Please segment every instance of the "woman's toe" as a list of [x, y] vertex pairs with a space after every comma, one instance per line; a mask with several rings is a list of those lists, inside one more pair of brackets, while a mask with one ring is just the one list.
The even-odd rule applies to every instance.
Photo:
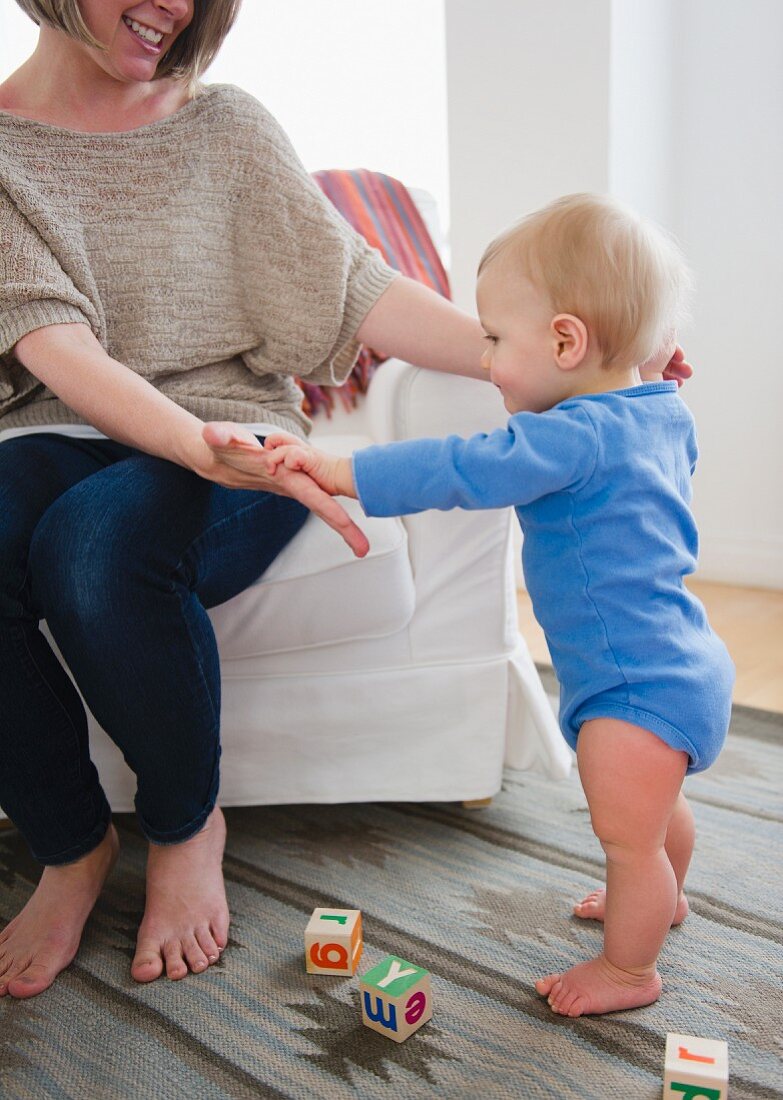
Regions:
[[147, 982], [157, 979], [163, 973], [163, 960], [160, 947], [154, 940], [140, 940], [138, 944], [136, 954], [131, 966], [131, 975], [136, 981]]
[[198, 973], [206, 969], [209, 965], [208, 957], [199, 944], [195, 936], [191, 936], [188, 940], [183, 941], [183, 950], [184, 958], [190, 971], [194, 973]]
[[167, 943], [164, 947], [164, 957], [167, 977], [172, 980], [180, 980], [186, 976], [188, 972], [188, 967], [183, 954], [183, 944], [178, 940]]
[[222, 951], [227, 947], [228, 939], [229, 922], [228, 917], [212, 922], [210, 929], [213, 939], [219, 951]]
[[219, 959], [221, 949], [215, 940], [211, 932], [208, 928], [198, 928], [195, 932], [195, 937], [201, 950], [211, 965]]
[[5, 979], [8, 994], [16, 998], [23, 998], [35, 996], [50, 986], [58, 973], [57, 969], [40, 962], [30, 964], [12, 977]]

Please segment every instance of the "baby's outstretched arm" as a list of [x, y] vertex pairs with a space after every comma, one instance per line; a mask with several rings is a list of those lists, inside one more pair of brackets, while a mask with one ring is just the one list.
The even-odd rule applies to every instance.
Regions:
[[357, 494], [355, 488], [350, 459], [331, 455], [297, 441], [292, 443], [290, 437], [273, 434], [265, 439], [265, 448], [268, 452], [268, 463], [272, 473], [280, 466], [307, 474], [327, 493], [333, 496], [340, 495], [356, 498]]

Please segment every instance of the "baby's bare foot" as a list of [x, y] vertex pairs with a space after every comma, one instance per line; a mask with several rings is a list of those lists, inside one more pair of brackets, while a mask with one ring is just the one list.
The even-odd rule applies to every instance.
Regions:
[[69, 864], [45, 867], [35, 892], [25, 906], [0, 934], [0, 996], [10, 995], [16, 998], [32, 997], [49, 987], [59, 973], [69, 965], [77, 953], [83, 928], [117, 856], [119, 842], [115, 828], [111, 825], [98, 846], [86, 855]]
[[189, 971], [201, 972], [217, 960], [228, 939], [229, 917], [222, 872], [222, 861], [226, 832], [224, 816], [217, 806], [201, 830], [187, 841], [170, 845], [150, 844], [147, 865], [145, 913], [137, 936], [137, 949], [131, 968], [132, 977], [138, 982], [150, 982], [165, 972], [170, 979], [182, 979]]
[[[574, 914], [580, 918], [604, 921], [606, 893], [605, 889], [599, 889], [592, 892], [581, 901], [575, 904], [573, 908]], [[682, 892], [679, 897], [672, 922], [672, 926], [680, 924], [687, 916], [689, 912], [689, 905], [686, 897]]]
[[657, 973], [638, 975], [621, 970], [602, 955], [597, 958], [575, 966], [563, 974], [552, 974], [535, 982], [536, 990], [548, 999], [548, 1003], [555, 1013], [572, 1017], [588, 1014], [599, 1014], [645, 1006], [658, 999], [661, 989], [661, 979]]

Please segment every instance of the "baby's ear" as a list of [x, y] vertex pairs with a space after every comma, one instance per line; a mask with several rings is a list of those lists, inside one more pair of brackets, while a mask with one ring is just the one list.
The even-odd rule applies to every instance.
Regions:
[[583, 321], [574, 315], [568, 314], [558, 314], [552, 320], [550, 325], [553, 342], [553, 351], [556, 364], [563, 370], [573, 370], [581, 364], [587, 353], [589, 341], [587, 328]]

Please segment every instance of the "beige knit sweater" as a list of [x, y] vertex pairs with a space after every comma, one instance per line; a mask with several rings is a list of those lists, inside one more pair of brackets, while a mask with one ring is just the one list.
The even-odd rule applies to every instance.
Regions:
[[41, 326], [70, 322], [87, 323], [107, 352], [199, 418], [271, 423], [300, 433], [307, 426], [293, 374], [324, 384], [342, 382], [359, 352], [355, 334], [363, 319], [395, 274], [333, 208], [306, 172], [279, 125], [255, 99], [231, 85], [211, 85], [171, 117], [126, 133], [76, 133], [0, 112], [0, 429], [78, 422], [80, 418], [24, 369], [11, 351], [20, 337]]

